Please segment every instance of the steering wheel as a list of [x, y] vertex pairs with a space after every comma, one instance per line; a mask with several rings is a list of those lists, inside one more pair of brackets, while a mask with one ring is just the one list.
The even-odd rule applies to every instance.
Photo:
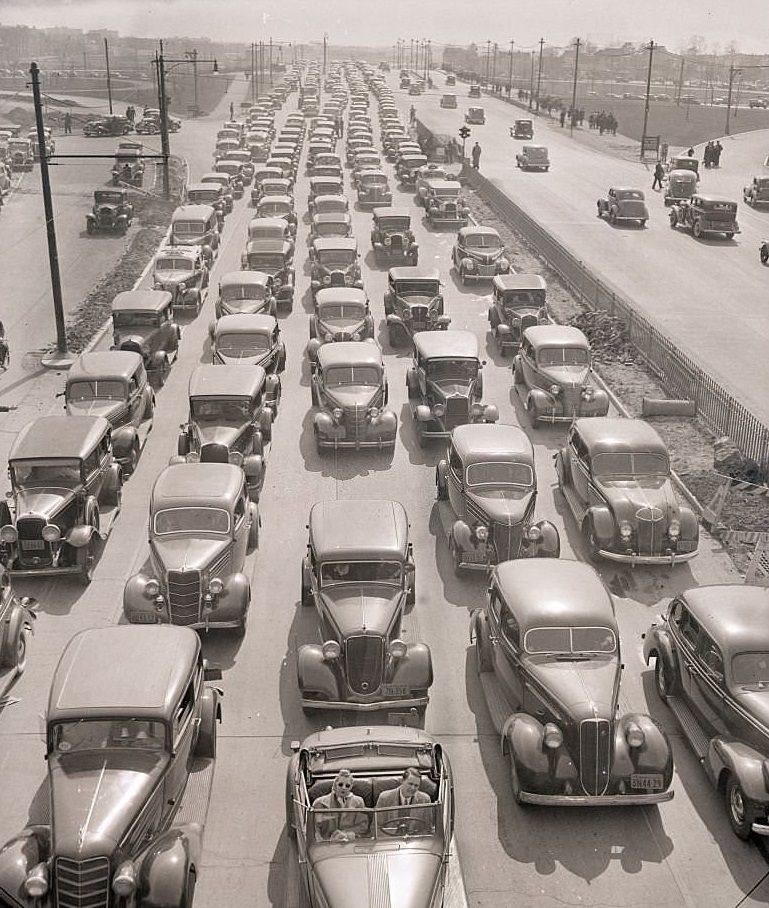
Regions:
[[432, 827], [430, 823], [421, 818], [412, 816], [403, 816], [377, 827], [380, 831], [389, 836], [408, 835], [417, 835], [431, 832]]

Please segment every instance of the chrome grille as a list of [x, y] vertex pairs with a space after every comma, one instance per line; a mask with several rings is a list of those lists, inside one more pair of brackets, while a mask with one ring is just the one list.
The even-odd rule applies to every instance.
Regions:
[[573, 413], [579, 415], [581, 399], [581, 386], [562, 386], [560, 396], [563, 406], [563, 412], [565, 416], [571, 416]]
[[76, 861], [60, 857], [56, 859], [55, 872], [56, 898], [58, 908], [106, 908], [109, 903], [109, 891], [110, 869], [109, 860], [105, 857], [98, 857], [83, 861]]
[[368, 635], [349, 637], [345, 645], [346, 667], [347, 679], [350, 689], [358, 694], [364, 695], [374, 693], [381, 686], [384, 661], [384, 643], [381, 637]]
[[196, 623], [199, 619], [201, 594], [202, 592], [200, 571], [195, 570], [191, 571], [169, 571], [167, 580], [170, 617], [172, 623], [180, 625], [188, 625]]
[[663, 512], [657, 507], [641, 507], [636, 513], [637, 549], [638, 554], [646, 555], [657, 554], [663, 549], [663, 537], [664, 531]]
[[585, 793], [589, 795], [602, 795], [608, 786], [611, 736], [610, 723], [604, 719], [590, 719], [580, 722], [580, 779]]
[[209, 567], [209, 577], [217, 576], [222, 579], [231, 573], [231, 550], [229, 548]]
[[344, 425], [349, 435], [356, 437], [363, 436], [365, 427], [367, 408], [356, 405], [352, 407], [346, 407], [344, 410]]
[[522, 524], [518, 524], [510, 525], [498, 522], [494, 522], [491, 527], [491, 534], [498, 562], [514, 559], [518, 557], [520, 550], [520, 545], [522, 533]]
[[18, 535], [19, 558], [22, 564], [32, 564], [39, 567], [51, 562], [51, 556], [50, 545], [42, 539], [42, 530], [46, 522], [39, 518], [22, 518], [15, 523]]
[[20, 542], [26, 540], [42, 540], [42, 530], [45, 525], [45, 521], [40, 518], [20, 518], [16, 524], [18, 535]]
[[454, 396], [446, 399], [446, 410], [444, 418], [444, 429], [450, 430], [469, 421], [469, 401], [467, 397], [461, 396]]
[[340, 271], [333, 271], [330, 275], [330, 286], [337, 287], [344, 286], [344, 272]]
[[403, 248], [404, 240], [402, 236], [397, 234], [394, 234], [389, 237], [391, 247], [393, 251], [399, 251]]
[[539, 323], [538, 317], [535, 315], [528, 314], [530, 315], [524, 315], [521, 317], [520, 328], [521, 333], [530, 327], [537, 326]]
[[424, 305], [416, 305], [411, 307], [410, 306], [411, 320], [411, 325], [412, 331], [422, 330], [426, 330], [428, 326], [428, 315], [429, 307]]

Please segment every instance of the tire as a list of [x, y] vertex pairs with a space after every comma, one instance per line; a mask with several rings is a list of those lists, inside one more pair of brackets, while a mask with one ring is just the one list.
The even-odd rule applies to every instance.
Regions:
[[86, 585], [90, 584], [93, 578], [93, 574], [95, 567], [95, 544], [92, 536], [92, 538], [86, 546], [76, 550], [76, 562], [79, 568], [81, 581]]
[[582, 532], [588, 552], [589, 560], [594, 563], [600, 561], [599, 547], [592, 524], [590, 520], [586, 520], [582, 528]]
[[493, 660], [489, 648], [488, 634], [485, 629], [485, 625], [478, 622], [475, 644], [476, 654], [476, 670], [478, 675], [493, 672]]
[[450, 539], [449, 546], [452, 558], [452, 564], [454, 573], [456, 577], [461, 577], [463, 574], [463, 570], [461, 566], [461, 557], [458, 549], [452, 537]]
[[610, 224], [615, 225], [616, 225], [617, 221], [617, 217], [616, 212], [613, 208], [609, 212], [609, 220]]
[[121, 482], [116, 489], [108, 491], [105, 496], [105, 503], [112, 507], [119, 509], [122, 503], [122, 471], [120, 475]]
[[730, 774], [727, 780], [724, 791], [725, 804], [729, 821], [733, 831], [741, 840], [748, 840], [752, 831], [752, 824], [757, 814], [757, 810], [752, 805], [745, 794], [737, 778]]
[[703, 234], [701, 223], [697, 218], [693, 223], [692, 231], [695, 238], [701, 238]]
[[642, 229], [646, 227], [646, 223], [647, 223], [646, 219], [640, 219], [639, 221], [639, 225]]
[[180, 908], [192, 908], [193, 904], [194, 896], [196, 885], [196, 875], [193, 871], [188, 872], [187, 881], [180, 905]]
[[154, 394], [150, 393], [150, 395], [148, 396], [143, 415], [143, 420], [148, 420], [153, 418], [154, 413], [154, 409], [155, 403]]
[[459, 279], [462, 286], [465, 286], [466, 281], [464, 267], [463, 269], [460, 265], [459, 272]]
[[406, 605], [410, 607], [414, 605], [416, 601], [415, 573], [412, 578], [411, 586], [409, 588], [407, 592], [406, 601]]
[[320, 406], [320, 402], [319, 400], [317, 391], [314, 385], [311, 385], [311, 403], [312, 407], [316, 408]]
[[655, 688], [658, 696], [662, 702], [667, 703], [669, 697], [675, 695], [677, 690], [675, 677], [669, 679], [664, 661], [661, 655], [657, 655], [655, 661]]
[[87, 233], [88, 235], [92, 235], [94, 234], [96, 230], [95, 225], [91, 221], [87, 222]]
[[26, 668], [28, 639], [31, 633], [29, 627], [23, 623], [15, 640], [8, 650], [0, 664], [7, 668], [15, 670], [16, 677], [21, 676]]
[[532, 398], [530, 397], [526, 404], [526, 411], [531, 424], [532, 429], [537, 429], [539, 426], [539, 419], [537, 415], [536, 405], [534, 403]]
[[[445, 482], [441, 482], [437, 475], [436, 475], [436, 499], [439, 501], [444, 501], [448, 500], [448, 491], [447, 486]], [[437, 474], [437, 467], [436, 469], [436, 474]]]
[[300, 590], [301, 589], [300, 597], [301, 605], [304, 607], [312, 607], [314, 604], [311, 588], [306, 586], [304, 582], [304, 574], [302, 570]]
[[513, 372], [513, 377], [514, 385], [520, 388], [524, 385], [524, 379], [521, 366], [520, 365], [520, 360], [516, 359], [514, 363]]
[[597, 205], [597, 218], [601, 218], [603, 213], [602, 210], [600, 202], [598, 202]]
[[675, 210], [671, 210], [669, 214], [669, 219], [671, 228], [676, 228], [677, 224], [677, 216]]
[[766, 265], [769, 261], [769, 245], [763, 245], [760, 250], [760, 260], [762, 264]]
[[250, 553], [256, 550], [259, 544], [259, 518], [257, 514], [249, 530], [247, 547], [249, 552]]
[[734, 237], [734, 233], [732, 232], [727, 232], [725, 235], [727, 240], [732, 240]]
[[126, 476], [132, 475], [137, 467], [140, 454], [139, 444], [138, 439], [135, 439], [132, 446], [128, 462], [124, 465], [123, 469]]
[[523, 806], [523, 802], [521, 798], [521, 789], [520, 782], [515, 765], [515, 760], [513, 754], [509, 753], [510, 765], [511, 788], [513, 797], [517, 805]]

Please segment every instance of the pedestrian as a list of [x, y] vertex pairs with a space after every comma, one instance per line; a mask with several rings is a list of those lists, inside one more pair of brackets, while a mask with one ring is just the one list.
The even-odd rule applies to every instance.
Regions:
[[606, 127], [606, 114], [602, 109], [597, 116], [596, 120], [600, 135], [603, 135]]
[[416, 118], [416, 109], [413, 104], [412, 104], [410, 108], [409, 117], [410, 115], [410, 123], [412, 126], [415, 124]]
[[560, 120], [560, 125], [563, 129], [565, 123], [566, 113], [566, 112], [565, 108], [562, 108], [560, 112], [559, 118]]
[[713, 158], [712, 153], [713, 149], [713, 145], [712, 141], [709, 141], [704, 148], [703, 155], [703, 164], [705, 168], [709, 168], [712, 166]]
[[686, 153], [687, 157], [694, 157], [694, 151], [693, 147], [690, 146]]
[[476, 141], [472, 149], [471, 154], [472, 166], [474, 169], [479, 170], [479, 163], [481, 155], [481, 147], [477, 141]]
[[654, 172], [654, 178], [652, 186], [653, 190], [657, 189], [662, 190], [662, 182], [665, 172], [662, 163], [658, 161], [655, 167]]
[[234, 120], [234, 104], [231, 100], [229, 107], [230, 113], [230, 121]]
[[66, 111], [64, 118], [64, 134], [67, 135], [71, 134], [72, 130], [72, 119], [71, 115], [69, 111]]
[[723, 147], [719, 140], [715, 142], [714, 149], [714, 164], [716, 167], [720, 167], [720, 158], [723, 151]]
[[341, 114], [335, 115], [335, 132], [338, 137], [342, 139], [343, 133], [343, 118]]

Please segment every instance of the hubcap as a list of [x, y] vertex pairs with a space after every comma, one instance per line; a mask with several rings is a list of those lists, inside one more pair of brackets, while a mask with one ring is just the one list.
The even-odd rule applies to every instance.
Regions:
[[740, 789], [736, 786], [732, 788], [730, 799], [730, 804], [733, 817], [737, 824], [742, 824], [745, 819], [745, 810], [744, 801]]

